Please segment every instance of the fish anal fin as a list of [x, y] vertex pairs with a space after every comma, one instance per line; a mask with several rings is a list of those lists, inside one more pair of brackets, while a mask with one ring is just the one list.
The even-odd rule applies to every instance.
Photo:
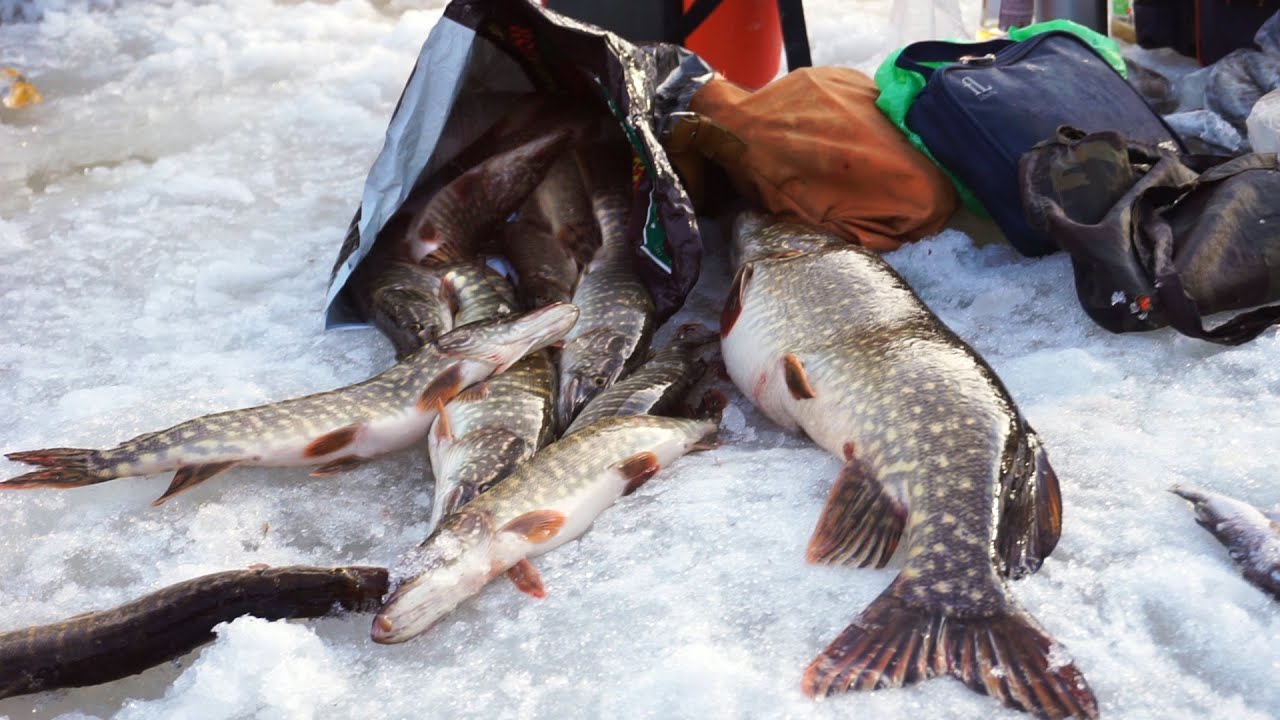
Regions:
[[462, 368], [459, 364], [454, 364], [431, 380], [419, 396], [416, 407], [423, 412], [435, 410], [438, 403], [445, 404], [455, 397], [463, 388]]
[[872, 476], [858, 458], [852, 456], [841, 470], [832, 488], [807, 547], [806, 559], [813, 563], [884, 567], [892, 556], [901, 537], [907, 516], [907, 508], [895, 494], [887, 490], [878, 479]]
[[498, 532], [507, 532], [522, 536], [528, 541], [536, 544], [545, 542], [557, 535], [565, 523], [567, 517], [559, 511], [547, 509], [542, 509], [528, 512], [506, 523]]
[[361, 427], [359, 424], [352, 424], [324, 434], [312, 440], [303, 451], [303, 456], [309, 458], [322, 457], [341, 450], [353, 443]]
[[196, 485], [225, 471], [236, 465], [236, 461], [222, 462], [183, 466], [178, 469], [166, 491], [152, 503], [153, 507], [161, 504], [173, 496], [190, 489]]
[[745, 263], [738, 271], [734, 279], [721, 315], [719, 335], [723, 338], [728, 336], [735, 324], [743, 309], [743, 302], [747, 286], [753, 273], [753, 266], [749, 263]]
[[545, 598], [546, 592], [540, 574], [528, 559], [523, 559], [507, 570], [506, 575], [517, 588], [526, 594], [539, 599]]
[[342, 457], [322, 465], [313, 470], [310, 474], [313, 477], [326, 477], [335, 475], [350, 471], [368, 463], [371, 459], [353, 455]]
[[947, 673], [957, 677], [975, 692], [992, 696], [1003, 704], [1045, 718], [1060, 720], [1068, 717], [1098, 719], [1097, 702], [1083, 676], [1069, 659], [1063, 663], [1061, 649], [1023, 612], [1014, 608], [1003, 614], [985, 617], [957, 617], [907, 605], [894, 585], [866, 608], [809, 666], [803, 675], [802, 690], [811, 697], [827, 696], [846, 691], [861, 691], [899, 687]]
[[1017, 579], [1037, 571], [1056, 546], [1061, 533], [1062, 505], [1059, 483], [1046, 455], [1035, 436], [1028, 434], [1026, 451], [1031, 461], [1022, 464], [1015, 462], [1013, 472], [1014, 476], [1004, 485], [999, 525], [997, 529], [996, 544], [1002, 574]]
[[785, 383], [792, 397], [797, 400], [808, 399], [813, 399], [816, 394], [810, 383], [803, 364], [799, 358], [793, 353], [787, 353], [782, 360]]
[[660, 470], [659, 460], [653, 452], [645, 451], [634, 455], [612, 466], [621, 476], [625, 482], [623, 496], [628, 495], [634, 492], [642, 486]]

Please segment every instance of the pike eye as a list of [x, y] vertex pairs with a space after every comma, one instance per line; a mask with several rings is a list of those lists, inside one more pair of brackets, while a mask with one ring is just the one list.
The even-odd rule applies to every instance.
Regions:
[[601, 377], [597, 377], [593, 379], [593, 384], [597, 387], [603, 387], [605, 384], [605, 378]]

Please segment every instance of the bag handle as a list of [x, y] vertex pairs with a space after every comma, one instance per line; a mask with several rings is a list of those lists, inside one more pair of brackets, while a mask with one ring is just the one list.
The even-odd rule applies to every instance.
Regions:
[[992, 55], [1018, 43], [1009, 39], [998, 38], [992, 40], [976, 43], [959, 43], [944, 41], [923, 41], [910, 44], [902, 50], [895, 61], [895, 65], [903, 69], [918, 73], [928, 81], [935, 69], [923, 63], [955, 63], [966, 57]]

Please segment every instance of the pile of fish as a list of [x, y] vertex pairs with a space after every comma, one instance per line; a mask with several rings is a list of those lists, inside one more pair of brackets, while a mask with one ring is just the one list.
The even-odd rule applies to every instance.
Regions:
[[[59, 448], [9, 453], [7, 458], [39, 468], [0, 484], [0, 488], [74, 488], [125, 477], [177, 471], [155, 505], [239, 465], [311, 466], [314, 477], [338, 474], [393, 451], [421, 445], [428, 454], [435, 493], [429, 537], [399, 561], [391, 578], [394, 591], [379, 608], [371, 634], [377, 643], [403, 642], [422, 633], [491, 580], [505, 574], [520, 590], [540, 598], [546, 591], [530, 559], [580, 536], [606, 508], [688, 452], [714, 447], [722, 396], [711, 390], [690, 397], [699, 379], [716, 371], [717, 335], [701, 326], [680, 327], [670, 345], [650, 358], [656, 324], [651, 296], [635, 272], [627, 226], [632, 207], [632, 155], [621, 133], [606, 134], [603, 114], [569, 122], [554, 112], [534, 123], [541, 100], [516, 113], [530, 122], [498, 124], [453, 162], [425, 200], [419, 196], [355, 269], [347, 289], [351, 302], [390, 339], [398, 355], [396, 365], [360, 384], [268, 405], [207, 415], [103, 449]], [[50, 628], [76, 647], [94, 643], [99, 622], [89, 618]], [[281, 590], [274, 604], [265, 600], [241, 610], [288, 618], [292, 593]], [[174, 629], [159, 633], [166, 648], [192, 647]], [[154, 611], [177, 596], [170, 592], [143, 603]], [[57, 687], [56, 674], [19, 688]], [[141, 670], [153, 653], [121, 665]], [[137, 622], [128, 622], [118, 632], [140, 632]], [[52, 662], [53, 650], [35, 653]]]
[[[419, 636], [500, 575], [535, 598], [547, 592], [532, 559], [582, 535], [604, 510], [689, 452], [714, 447], [726, 377], [773, 422], [809, 437], [843, 462], [804, 555], [811, 563], [884, 567], [903, 545], [901, 569], [892, 583], [808, 666], [800, 686], [809, 696], [896, 687], [947, 674], [1006, 705], [1046, 718], [1098, 718], [1098, 702], [1071, 658], [1010, 595], [1007, 582], [1035, 573], [1059, 542], [1063, 517], [1059, 484], [1039, 439], [988, 364], [937, 319], [882, 258], [821, 230], [746, 211], [733, 224], [734, 275], [717, 333], [695, 323], [674, 329], [666, 346], [654, 353], [655, 305], [634, 267], [632, 152], [605, 112], [557, 112], [537, 99], [518, 107], [419, 187], [355, 269], [345, 290], [351, 304], [385, 334], [396, 350], [396, 365], [360, 384], [269, 405], [208, 415], [104, 449], [59, 448], [9, 453], [7, 458], [37, 467], [0, 488], [71, 488], [132, 476], [177, 471], [158, 503], [239, 465], [311, 466], [313, 475], [333, 475], [406, 447], [425, 449], [435, 490], [428, 536], [391, 569], [257, 571], [199, 579], [102, 614], [0, 636], [0, 667], [29, 669], [0, 675], [0, 696], [121, 677], [207, 640], [210, 623], [246, 611], [270, 617], [311, 616], [337, 604], [350, 610], [378, 606], [370, 634], [377, 643], [399, 643]], [[1200, 490], [1178, 489], [1260, 586], [1275, 594], [1280, 584], [1280, 534], [1274, 521]]]

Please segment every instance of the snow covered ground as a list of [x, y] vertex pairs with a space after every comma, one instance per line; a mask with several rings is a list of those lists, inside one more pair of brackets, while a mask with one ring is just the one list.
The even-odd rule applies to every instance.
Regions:
[[[198, 415], [342, 386], [369, 377], [392, 363], [391, 347], [372, 329], [325, 333], [321, 323], [326, 278], [400, 90], [439, 11], [396, 0], [149, 2], [45, 0], [42, 22], [0, 25], [0, 63], [23, 69], [46, 96], [41, 106], [0, 115], [0, 452], [56, 446], [100, 447]], [[606, 513], [585, 537], [538, 561], [550, 595], [537, 602], [497, 582], [428, 635], [399, 647], [370, 643], [368, 615], [301, 623], [241, 619], [221, 628], [218, 641], [180, 660], [107, 685], [0, 701], [0, 715], [13, 717], [218, 718], [1022, 718], [947, 678], [904, 689], [810, 701], [798, 691], [801, 669], [892, 579], [897, 563], [878, 571], [807, 566], [802, 551], [839, 462], [801, 440], [781, 433], [739, 399], [727, 410], [725, 447], [688, 457]], [[1224, 350], [1167, 332], [1119, 337], [1093, 326], [1076, 304], [1067, 258], [1024, 259], [1002, 246], [951, 231], [889, 256], [932, 308], [991, 362], [1046, 443], [1064, 489], [1065, 527], [1060, 545], [1039, 573], [1015, 585], [1015, 595], [1071, 652], [1095, 690], [1105, 718], [1280, 718], [1280, 606], [1243, 581], [1223, 550], [1166, 487], [1195, 482], [1268, 508], [1280, 500], [1280, 332], [1272, 330], [1246, 346]], [[423, 538], [429, 498], [421, 455], [407, 451], [345, 476], [315, 479], [298, 470], [234, 470], [154, 510], [147, 504], [167, 487], [168, 476], [118, 481], [81, 490], [0, 493], [0, 631], [115, 605], [184, 578], [257, 563], [387, 564]], [[870, 69], [895, 40], [886, 0], [811, 0], [806, 3], [816, 62]], [[685, 314], [713, 321], [726, 283], [724, 269], [712, 263]], [[0, 19], [20, 17], [16, 0], [0, 0]], [[0, 478], [24, 469], [0, 459]]]

